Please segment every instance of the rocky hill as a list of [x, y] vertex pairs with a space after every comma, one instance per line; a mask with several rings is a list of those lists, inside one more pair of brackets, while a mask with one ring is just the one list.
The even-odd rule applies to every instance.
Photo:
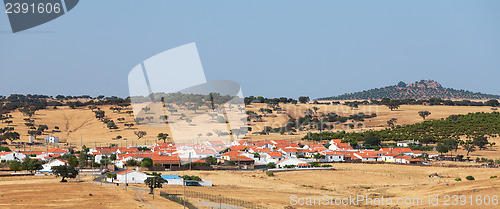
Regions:
[[445, 88], [437, 82], [432, 80], [422, 80], [414, 83], [408, 84], [400, 81], [397, 85], [381, 88], [377, 88], [354, 93], [349, 93], [337, 96], [322, 98], [317, 99], [320, 100], [365, 100], [389, 98], [392, 99], [426, 99], [437, 98], [455, 100], [472, 100], [495, 99], [500, 99], [499, 95], [484, 94], [477, 92], [473, 92], [462, 90], [458, 90], [451, 88]]

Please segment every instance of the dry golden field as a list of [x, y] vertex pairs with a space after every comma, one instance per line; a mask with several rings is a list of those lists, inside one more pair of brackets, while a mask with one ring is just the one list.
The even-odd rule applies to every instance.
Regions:
[[[321, 198], [326, 195], [336, 198], [342, 198], [359, 195], [367, 196], [373, 198], [393, 198], [394, 204], [390, 207], [381, 205], [377, 207], [363, 204], [361, 208], [496, 208], [500, 206], [488, 206], [466, 205], [457, 207], [445, 206], [444, 195], [464, 195], [468, 196], [487, 195], [500, 195], [500, 180], [496, 178], [491, 180], [489, 176], [500, 175], [500, 170], [496, 169], [473, 168], [425, 167], [401, 165], [347, 164], [333, 164], [334, 171], [298, 171], [273, 173], [276, 176], [270, 177], [261, 171], [204, 171], [164, 172], [164, 174], [193, 175], [198, 175], [204, 179], [212, 180], [215, 187], [188, 187], [188, 190], [192, 190], [249, 201], [270, 208], [285, 208], [285, 206], [292, 206], [296, 208], [359, 208], [359, 206], [339, 207], [335, 205], [325, 205], [307, 206], [291, 205], [290, 196], [295, 195], [299, 198]], [[413, 206], [397, 205], [397, 199], [422, 198], [424, 204], [428, 204], [428, 197], [440, 196], [440, 205], [431, 207], [427, 205], [416, 204]], [[182, 193], [182, 186], [169, 186], [161, 190], [173, 193]], [[443, 178], [429, 178], [430, 173], [437, 173]], [[467, 175], [473, 175], [476, 180], [472, 181], [464, 180]], [[460, 177], [462, 181], [456, 182], [455, 177]]]
[[[85, 107], [74, 109], [67, 107], [59, 107], [59, 109], [48, 109], [37, 111], [33, 118], [36, 124], [47, 124], [50, 129], [45, 133], [50, 133], [55, 126], [59, 127], [61, 132], [55, 132], [54, 135], [60, 137], [61, 141], [73, 146], [80, 147], [82, 143], [88, 147], [101, 146], [107, 146], [112, 143], [121, 146], [133, 144], [152, 144], [156, 139], [156, 134], [162, 132], [171, 134], [169, 127], [148, 127], [140, 125], [136, 125], [130, 129], [124, 126], [125, 123], [130, 123], [134, 122], [134, 117], [124, 112], [132, 108], [124, 109], [119, 113], [108, 109], [112, 106], [99, 106], [106, 112], [106, 116], [115, 121], [119, 129], [113, 130], [108, 129], [105, 124], [98, 120], [90, 109]], [[303, 116], [305, 111], [315, 106], [320, 108], [316, 114], [333, 112], [343, 116], [361, 113], [369, 114], [376, 113], [377, 117], [365, 120], [363, 127], [351, 129], [337, 125], [335, 130], [360, 131], [374, 129], [381, 129], [387, 127], [386, 121], [392, 118], [397, 118], [396, 125], [401, 125], [421, 122], [423, 120], [417, 113], [422, 110], [427, 110], [432, 113], [426, 120], [444, 118], [454, 114], [464, 114], [472, 112], [491, 112], [491, 107], [447, 106], [403, 105], [397, 110], [392, 111], [385, 106], [370, 105], [364, 106], [362, 105], [354, 109], [343, 105], [279, 104], [284, 111], [274, 112], [263, 117], [264, 122], [250, 122], [251, 132], [260, 131], [265, 126], [280, 127], [291, 117]], [[273, 133], [269, 135], [261, 135], [249, 134], [244, 138], [252, 140], [286, 139], [298, 142], [308, 130], [292, 135]], [[8, 113], [13, 116], [11, 126], [21, 134], [21, 141], [28, 141], [28, 128], [24, 125], [26, 117], [19, 111]], [[497, 151], [500, 144], [500, 138], [493, 138], [489, 140], [498, 144], [492, 148], [471, 153], [471, 158], [484, 157], [497, 160], [500, 156]], [[204, 135], [194, 138], [188, 142], [199, 142], [218, 139], [211, 126], [206, 126], [202, 133], [209, 132], [213, 133], [211, 137]], [[265, 108], [267, 104], [253, 104], [246, 107], [246, 109], [258, 113], [259, 108]], [[144, 131], [148, 134], [139, 141], [133, 131]], [[210, 116], [198, 116], [203, 120], [208, 121]], [[226, 142], [231, 142], [227, 136], [222, 139]], [[27, 147], [18, 147], [17, 150], [30, 149]], [[125, 139], [119, 140], [114, 139], [119, 135]], [[39, 142], [48, 134], [38, 137]], [[124, 122], [119, 122], [117, 118], [125, 118]], [[32, 147], [32, 149], [46, 149], [42, 147]], [[0, 127], [4, 127], [8, 125], [1, 122]], [[462, 149], [458, 154], [465, 154]], [[173, 124], [186, 123], [182, 121]], [[60, 146], [66, 146], [63, 142]]]
[[102, 208], [109, 209], [140, 208], [153, 208], [154, 205], [158, 205], [158, 208], [182, 208], [182, 206], [158, 196], [153, 201], [152, 197], [142, 190], [138, 191], [130, 188], [125, 191], [123, 187], [119, 187], [111, 185], [101, 185], [89, 182], [90, 178], [86, 178], [82, 183], [72, 179], [65, 183], [59, 183], [60, 178], [51, 176], [47, 177], [33, 176], [31, 177], [4, 177], [0, 178], [0, 208], [5, 209], [26, 209], [39, 208], [43, 209], [47, 208]]
[[[490, 179], [490, 176], [499, 176], [500, 172], [498, 169], [429, 166], [425, 167], [415, 166], [383, 164], [332, 164], [335, 170], [277, 172], [271, 177], [260, 171], [191, 171], [163, 172], [163, 174], [190, 175], [197, 175], [205, 179], [213, 181], [214, 187], [187, 187], [187, 191], [195, 191], [247, 201], [270, 209], [291, 207], [296, 208], [473, 208], [498, 208], [498, 205], [478, 206], [467, 199], [466, 205], [453, 206], [450, 199], [450, 206], [445, 205], [445, 195], [464, 195], [468, 198], [489, 195], [500, 195], [500, 182], [498, 178]], [[123, 208], [182, 208], [182, 206], [157, 195], [159, 191], [182, 194], [183, 186], [165, 186], [161, 189], [157, 189], [155, 199], [145, 191], [146, 187], [142, 185], [130, 185], [142, 189], [136, 190], [129, 187], [126, 192], [123, 186], [103, 185], [88, 182], [88, 178], [83, 182], [78, 182], [71, 180], [67, 183], [59, 183], [60, 178], [50, 177], [18, 177], [0, 178], [0, 208], [7, 208]], [[360, 195], [374, 199], [384, 197], [386, 201], [389, 197], [393, 202], [392, 206], [383, 205], [373, 206], [362, 201], [357, 205], [348, 206], [326, 205], [295, 205], [290, 196], [295, 194], [297, 198], [323, 198], [325, 194], [330, 198], [343, 198], [356, 197]], [[403, 200], [418, 198], [422, 198], [422, 203], [417, 199], [412, 202], [410, 206], [396, 204], [399, 198]], [[439, 206], [428, 206], [428, 199], [439, 196]], [[442, 178], [429, 178], [430, 173], [438, 173]], [[208, 201], [201, 199], [187, 199], [194, 204], [200, 201]], [[464, 178], [470, 174], [477, 180], [469, 181]], [[460, 182], [454, 180], [458, 177], [462, 178]]]

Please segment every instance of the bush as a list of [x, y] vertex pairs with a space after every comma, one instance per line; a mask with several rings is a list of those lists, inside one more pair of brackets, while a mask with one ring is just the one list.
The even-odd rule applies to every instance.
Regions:
[[267, 164], [268, 169], [272, 169], [276, 168], [276, 164], [272, 162], [271, 162]]
[[185, 180], [199, 181], [203, 181], [202, 180], [199, 176], [192, 175], [194, 176], [185, 175], [181, 177]]
[[490, 179], [497, 178], [497, 176], [491, 176]]
[[320, 167], [332, 167], [332, 165], [331, 165], [325, 164], [327, 165], [323, 165]]
[[274, 176], [274, 173], [271, 171], [267, 171], [266, 174], [271, 177], [272, 176]]
[[463, 180], [459, 177], [455, 178], [455, 181], [461, 181]]
[[117, 178], [117, 174], [108, 173], [106, 174], [107, 178], [117, 179], [115, 178]]
[[470, 181], [473, 180], [474, 180], [476, 179], [472, 176], [467, 176], [466, 179]]
[[0, 146], [0, 152], [3, 151], [8, 152], [12, 151], [7, 147]]

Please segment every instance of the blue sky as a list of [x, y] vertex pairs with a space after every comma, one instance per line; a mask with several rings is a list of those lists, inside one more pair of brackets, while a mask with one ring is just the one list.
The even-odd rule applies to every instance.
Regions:
[[268, 97], [295, 97], [307, 95], [313, 98], [330, 96], [396, 84], [400, 81], [411, 82], [423, 79], [433, 79], [448, 87], [494, 94], [499, 94], [500, 60], [500, 1], [330, 1], [185, 1], [83, 0], [67, 14], [53, 21], [29, 30], [12, 34], [4, 8], [0, 8], [0, 95], [8, 95], [13, 93], [58, 95], [115, 95], [123, 97], [128, 95], [127, 77], [130, 70], [142, 61], [160, 52], [195, 41], [208, 80], [225, 79], [237, 81], [242, 87], [244, 95], [262, 95]]

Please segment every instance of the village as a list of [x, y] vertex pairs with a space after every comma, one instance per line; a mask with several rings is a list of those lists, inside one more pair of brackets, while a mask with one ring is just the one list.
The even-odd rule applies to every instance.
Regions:
[[[182, 143], [173, 144], [167, 143], [156, 143], [152, 145], [142, 146], [116, 147], [106, 147], [88, 148], [86, 153], [89, 157], [88, 167], [94, 167], [93, 163], [100, 166], [102, 174], [108, 171], [118, 171], [115, 179], [110, 181], [117, 183], [125, 181], [123, 175], [128, 172], [123, 169], [154, 171], [192, 169], [200, 170], [229, 169], [303, 169], [319, 167], [324, 163], [346, 162], [353, 163], [390, 163], [423, 165], [425, 160], [433, 159], [439, 156], [436, 152], [426, 153], [408, 148], [410, 143], [420, 143], [416, 141], [405, 141], [399, 142], [397, 147], [377, 150], [361, 149], [363, 150], [354, 149], [347, 143], [342, 143], [340, 139], [334, 139], [327, 143], [307, 144], [293, 143], [286, 140], [268, 140], [256, 141], [240, 140], [227, 144], [222, 141], [207, 141], [202, 144]], [[70, 155], [78, 158], [82, 150], [54, 148], [45, 151], [22, 151], [0, 152], [0, 161], [5, 162], [17, 161], [21, 162], [28, 158], [44, 162], [42, 169], [35, 171], [37, 175], [50, 175], [54, 166], [66, 165]], [[144, 183], [131, 178], [135, 176], [130, 176], [129, 182]], [[150, 163], [142, 163], [150, 160]]]

